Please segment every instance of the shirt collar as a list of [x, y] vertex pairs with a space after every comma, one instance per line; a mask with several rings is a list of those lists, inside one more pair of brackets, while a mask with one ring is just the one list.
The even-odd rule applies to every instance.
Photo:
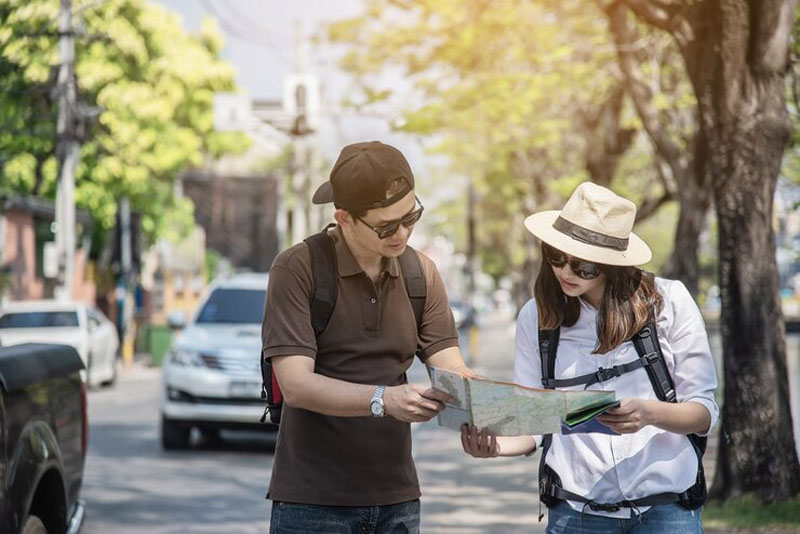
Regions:
[[578, 297], [578, 299], [580, 303], [582, 309], [586, 310], [595, 314], [599, 311], [591, 304], [581, 296], [582, 297]]
[[[341, 232], [341, 228], [338, 225], [328, 233], [334, 239], [334, 246], [337, 262], [337, 267], [339, 275], [343, 277], [353, 276], [364, 272], [354, 257], [347, 244]], [[394, 278], [398, 277], [400, 273], [399, 262], [397, 258], [389, 257], [383, 257], [382, 264], [381, 274], [386, 273]]]

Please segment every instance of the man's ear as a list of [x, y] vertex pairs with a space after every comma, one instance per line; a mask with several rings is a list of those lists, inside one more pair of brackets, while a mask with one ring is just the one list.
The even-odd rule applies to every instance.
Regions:
[[348, 211], [341, 209], [336, 209], [333, 215], [336, 222], [340, 227], [347, 228], [351, 227], [354, 223], [353, 217]]

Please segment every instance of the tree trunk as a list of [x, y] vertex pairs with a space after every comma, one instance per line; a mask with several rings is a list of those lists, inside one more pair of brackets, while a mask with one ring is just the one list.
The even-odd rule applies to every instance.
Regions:
[[40, 155], [36, 156], [36, 162], [34, 172], [34, 185], [31, 191], [31, 195], [36, 196], [40, 194], [42, 185], [44, 181], [43, 168], [45, 161], [45, 157]]
[[585, 131], [586, 141], [585, 154], [586, 168], [592, 182], [605, 187], [610, 187], [611, 182], [615, 175], [621, 158], [632, 145], [636, 129], [622, 127], [621, 116], [625, 89], [621, 84], [612, 89], [608, 97], [596, 110], [581, 113], [582, 123]]
[[[764, 93], [759, 105], [748, 112], [743, 108], [738, 115], [724, 117], [709, 136], [709, 149], [715, 169], [714, 192], [719, 224], [719, 271], [722, 307], [721, 320], [723, 347], [725, 393], [722, 417], [726, 428], [733, 439], [731, 446], [721, 440], [716, 477], [714, 483], [715, 494], [725, 498], [754, 490], [766, 502], [783, 500], [800, 491], [800, 469], [794, 441], [786, 360], [785, 332], [779, 296], [779, 281], [775, 253], [775, 239], [771, 220], [773, 201], [783, 148], [788, 136], [782, 79], [753, 81]], [[717, 117], [705, 117], [712, 124]]]
[[711, 180], [719, 224], [719, 273], [722, 305], [721, 320], [725, 385], [722, 421], [733, 442], [720, 441], [717, 468], [711, 496], [726, 499], [751, 491], [764, 502], [785, 501], [800, 491], [800, 467], [794, 441], [786, 363], [785, 331], [780, 303], [772, 215], [773, 201], [783, 152], [790, 131], [785, 102], [784, 76], [787, 64], [789, 40], [798, 0], [702, 0], [695, 2], [664, 0], [623, 0], [643, 20], [672, 34], [680, 48], [697, 98], [701, 129], [698, 143], [707, 156], [707, 172]]
[[[692, 24], [700, 31], [705, 23], [705, 47], [719, 52], [705, 55], [689, 72], [698, 98], [702, 132], [700, 140], [707, 155], [719, 225], [719, 273], [722, 309], [721, 316], [725, 387], [722, 419], [733, 443], [721, 440], [712, 495], [725, 499], [754, 491], [763, 502], [783, 501], [800, 491], [800, 467], [794, 441], [786, 363], [785, 329], [781, 310], [772, 215], [773, 202], [783, 151], [790, 132], [785, 102], [783, 71], [788, 34], [783, 37], [783, 60], [766, 57], [766, 43], [782, 32], [780, 27], [765, 27], [763, 17], [780, 26], [780, 9], [789, 9], [793, 20], [794, 2], [770, 2], [771, 6], [754, 7], [743, 0], [720, 0], [714, 18]], [[708, 20], [718, 20], [720, 24], [708, 25]]]
[[[629, 20], [628, 7], [619, 3], [612, 3], [606, 7], [610, 28], [615, 40], [620, 67], [634, 106], [653, 147], [655, 164], [665, 190], [664, 196], [656, 202], [645, 201], [636, 220], [641, 220], [650, 210], [675, 197], [680, 201], [680, 213], [674, 239], [673, 254], [662, 272], [665, 277], [681, 280], [693, 296], [697, 296], [699, 279], [699, 241], [710, 199], [710, 188], [704, 174], [704, 152], [696, 140], [697, 132], [685, 141], [696, 149], [694, 153], [688, 152], [670, 131], [670, 125], [666, 124], [655, 102], [655, 96], [660, 87], [653, 87], [647, 81], [640, 64], [641, 60], [634, 51], [635, 45], [641, 38], [638, 29]], [[667, 68], [666, 58], [656, 56], [658, 68]]]
[[675, 233], [673, 252], [662, 274], [667, 278], [681, 280], [693, 296], [697, 297], [699, 290], [700, 266], [699, 260], [700, 248], [700, 237], [703, 230], [710, 205], [711, 192], [705, 181], [701, 179], [703, 175], [703, 148], [698, 147], [694, 155], [695, 172], [682, 181], [677, 193], [680, 205], [679, 218]]

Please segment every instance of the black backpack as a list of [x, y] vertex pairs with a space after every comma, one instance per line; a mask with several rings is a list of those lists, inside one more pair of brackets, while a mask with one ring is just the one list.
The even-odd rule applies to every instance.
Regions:
[[[338, 271], [333, 240], [328, 234], [328, 229], [334, 225], [330, 224], [321, 232], [308, 237], [304, 241], [309, 249], [314, 290], [310, 305], [311, 321], [317, 339], [325, 329], [331, 317], [336, 304]], [[416, 321], [417, 331], [421, 326], [427, 293], [427, 288], [421, 262], [415, 250], [408, 246], [398, 259], [405, 286]], [[266, 399], [266, 408], [260, 422], [265, 423], [268, 414], [272, 424], [276, 425], [280, 423], [283, 399], [279, 384], [272, 370], [271, 361], [261, 357], [262, 385], [262, 399]]]
[[[631, 339], [639, 356], [637, 360], [608, 368], [600, 367], [597, 372], [568, 379], [558, 379], [554, 377], [556, 355], [559, 341], [560, 329], [546, 330], [539, 329], [539, 344], [543, 386], [547, 389], [585, 384], [585, 387], [608, 380], [644, 366], [658, 399], [667, 402], [677, 402], [673, 381], [665, 362], [658, 338], [655, 321], [652, 317], [647, 325]], [[563, 489], [558, 474], [546, 464], [545, 458], [552, 441], [552, 435], [548, 434], [543, 436], [539, 473], [540, 506], [542, 502], [549, 508], [556, 504], [561, 500], [569, 500], [584, 503], [593, 510], [616, 511], [623, 507], [635, 508], [676, 502], [687, 509], [698, 509], [706, 502], [707, 492], [702, 458], [706, 448], [707, 438], [692, 434], [687, 436], [695, 451], [698, 461], [698, 470], [695, 484], [682, 493], [664, 493], [633, 500], [616, 503], [597, 503]]]

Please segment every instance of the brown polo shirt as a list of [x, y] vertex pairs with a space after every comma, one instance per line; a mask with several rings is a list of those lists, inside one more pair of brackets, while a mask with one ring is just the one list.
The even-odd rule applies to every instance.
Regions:
[[[422, 323], [419, 333], [397, 259], [385, 258], [379, 281], [375, 284], [359, 266], [337, 228], [331, 231], [338, 265], [338, 293], [335, 308], [325, 331], [316, 339], [310, 320], [310, 305], [313, 288], [309, 251], [304, 242], [281, 253], [271, 266], [263, 329], [263, 357], [302, 355], [315, 359], [315, 373], [353, 383], [394, 386], [406, 382], [405, 374], [417, 352], [423, 361], [443, 349], [457, 346], [458, 338], [443, 283], [434, 263], [419, 253], [427, 284], [427, 294]], [[284, 405], [268, 497], [274, 500], [319, 505], [362, 506], [394, 504], [415, 499], [420, 495], [417, 477], [411, 454], [410, 425], [390, 417], [333, 417]]]

